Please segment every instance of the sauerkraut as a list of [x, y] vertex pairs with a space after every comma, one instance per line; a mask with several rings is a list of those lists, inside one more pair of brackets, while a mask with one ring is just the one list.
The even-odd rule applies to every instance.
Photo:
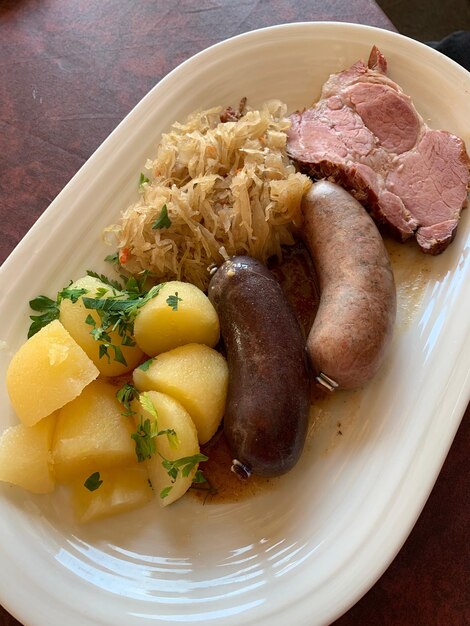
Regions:
[[124, 269], [134, 274], [147, 269], [156, 280], [176, 279], [188, 281], [206, 290], [210, 277], [208, 268], [223, 261], [227, 256], [246, 254], [265, 262], [272, 256], [282, 257], [281, 245], [294, 243], [293, 233], [300, 216], [301, 198], [311, 185], [309, 178], [297, 172], [286, 155], [286, 132], [290, 125], [285, 104], [277, 100], [267, 102], [258, 110], [245, 110], [238, 120], [222, 122], [223, 106], [191, 114], [183, 123], [175, 122], [168, 133], [164, 134], [158, 146], [155, 159], [147, 161], [148, 179], [140, 185], [140, 200], [124, 211], [119, 222], [107, 229], [107, 239], [112, 238], [119, 251], [119, 261]]

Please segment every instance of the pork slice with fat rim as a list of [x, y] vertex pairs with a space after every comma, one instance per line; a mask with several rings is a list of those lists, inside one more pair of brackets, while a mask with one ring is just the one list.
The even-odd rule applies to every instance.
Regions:
[[387, 61], [374, 45], [367, 64], [359, 61], [346, 70], [330, 76], [323, 87], [320, 99], [313, 107], [292, 115], [287, 146], [288, 153], [302, 171], [316, 178], [327, 178], [345, 187], [366, 207], [377, 222], [385, 225], [403, 241], [414, 236], [423, 251], [433, 254], [441, 253], [454, 239], [461, 212], [467, 202], [470, 162], [463, 140], [447, 131], [430, 129], [416, 110], [409, 96], [386, 75]]

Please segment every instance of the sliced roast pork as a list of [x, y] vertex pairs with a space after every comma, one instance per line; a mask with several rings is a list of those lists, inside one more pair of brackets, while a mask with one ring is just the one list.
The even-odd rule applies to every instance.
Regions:
[[345, 71], [332, 75], [323, 86], [320, 100], [311, 108], [293, 114], [288, 137], [288, 153], [302, 171], [316, 178], [328, 178], [344, 186], [369, 210], [376, 221], [386, 225], [403, 240], [414, 235], [423, 251], [433, 254], [441, 253], [454, 238], [462, 207], [466, 205], [470, 163], [463, 140], [447, 131], [430, 129], [416, 110], [410, 98], [386, 74], [387, 62], [375, 46], [371, 52], [367, 66], [361, 60]]

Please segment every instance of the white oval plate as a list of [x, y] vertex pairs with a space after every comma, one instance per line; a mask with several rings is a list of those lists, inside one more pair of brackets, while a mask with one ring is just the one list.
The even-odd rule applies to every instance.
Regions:
[[[60, 495], [34, 497], [4, 484], [0, 491], [0, 603], [29, 626], [128, 626], [185, 623], [271, 626], [328, 624], [359, 599], [384, 571], [407, 537], [432, 488], [469, 399], [470, 241], [469, 214], [466, 210], [455, 241], [443, 255], [425, 262], [412, 252], [409, 258], [429, 268], [421, 295], [405, 312], [382, 374], [363, 392], [342, 396], [319, 410], [304, 454], [297, 467], [267, 490], [234, 504], [204, 505], [190, 497], [163, 511], [154, 504], [117, 519], [81, 528], [75, 525]], [[233, 38], [194, 56], [162, 80], [114, 131], [45, 212], [0, 270], [2, 338], [7, 346], [0, 354], [1, 401], [0, 430], [17, 421], [8, 404], [4, 381], [8, 360], [24, 339], [28, 321], [27, 300], [40, 292], [52, 294], [71, 278], [78, 278], [88, 268], [105, 269], [102, 259], [109, 252], [100, 241], [100, 232], [136, 197], [137, 178], [147, 158], [153, 154], [161, 132], [195, 108], [232, 103], [245, 95], [253, 106], [271, 97], [285, 99], [291, 110], [311, 103], [328, 75], [366, 57], [376, 43], [389, 60], [389, 73], [412, 98], [429, 125], [454, 131], [470, 144], [468, 117], [470, 74], [432, 49], [396, 34], [365, 26], [330, 23], [307, 23], [272, 27]], [[342, 420], [343, 437], [336, 436]]]

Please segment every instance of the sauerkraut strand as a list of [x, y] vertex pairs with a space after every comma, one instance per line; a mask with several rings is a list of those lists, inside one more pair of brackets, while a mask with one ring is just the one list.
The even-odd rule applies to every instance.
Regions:
[[106, 238], [119, 248], [122, 267], [133, 274], [147, 269], [158, 280], [178, 279], [190, 282], [206, 290], [210, 276], [207, 267], [223, 262], [225, 255], [247, 254], [265, 262], [273, 255], [282, 257], [281, 245], [293, 243], [294, 223], [299, 221], [301, 198], [311, 185], [309, 178], [295, 171], [286, 154], [286, 132], [290, 125], [286, 105], [276, 99], [265, 103], [259, 110], [248, 110], [238, 121], [221, 122], [222, 106], [191, 114], [184, 123], [175, 122], [168, 133], [163, 135], [154, 160], [147, 162], [149, 182], [141, 185], [140, 200], [124, 211], [119, 222], [107, 229]]

